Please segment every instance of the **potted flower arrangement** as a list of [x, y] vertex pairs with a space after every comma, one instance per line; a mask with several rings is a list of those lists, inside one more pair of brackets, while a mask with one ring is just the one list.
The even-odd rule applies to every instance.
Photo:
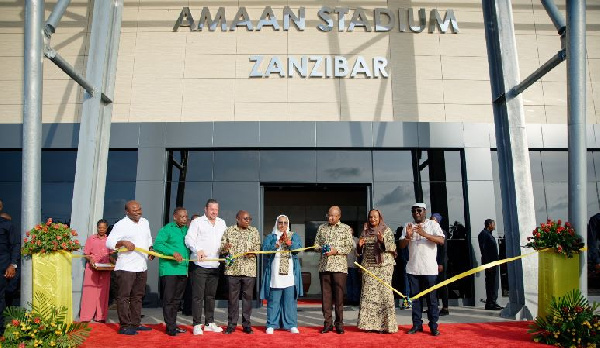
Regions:
[[547, 223], [542, 223], [541, 226], [533, 230], [532, 236], [527, 238], [528, 242], [524, 247], [534, 248], [535, 250], [552, 249], [557, 253], [566, 255], [568, 258], [572, 258], [574, 254], [578, 254], [584, 245], [580, 236], [575, 233], [575, 231], [569, 222], [565, 222], [564, 227], [560, 219], [557, 221], [547, 220]]
[[[66, 323], [72, 322], [72, 252], [81, 249], [80, 242], [74, 238], [78, 236], [76, 231], [71, 229], [67, 224], [53, 222], [51, 218], [44, 223], [40, 223], [26, 233], [26, 237], [23, 241], [22, 254], [31, 256], [32, 260], [33, 286], [33, 291], [46, 292], [53, 295], [47, 299], [58, 308], [67, 307]], [[39, 305], [35, 297], [33, 298], [34, 305]]]
[[563, 297], [557, 298], [553, 298], [550, 304], [548, 313], [545, 317], [539, 316], [534, 323], [530, 325], [529, 333], [533, 335], [532, 339], [536, 342], [563, 347], [594, 347], [600, 343], [600, 316], [594, 313], [598, 307], [597, 303], [590, 304], [587, 299], [583, 296], [579, 290], [572, 290]]
[[4, 313], [6, 324], [4, 336], [0, 337], [0, 346], [5, 347], [23, 348], [28, 347], [76, 347], [82, 344], [89, 335], [90, 327], [85, 323], [66, 323], [67, 308], [65, 306], [58, 308], [52, 305], [46, 295], [42, 292], [36, 292], [34, 296], [37, 304], [29, 304], [30, 310], [20, 307], [9, 307], [5, 309]]
[[563, 227], [561, 220], [555, 221], [550, 220], [533, 230], [532, 236], [527, 238], [528, 242], [524, 247], [529, 247], [539, 251], [538, 264], [538, 317], [545, 317], [548, 313], [549, 305], [554, 297], [560, 297], [575, 289], [579, 289], [579, 254], [584, 245], [580, 236], [579, 237], [569, 222], [566, 222]]
[[73, 240], [73, 237], [78, 236], [77, 232], [65, 224], [61, 223], [54, 223], [50, 217], [46, 223], [40, 223], [26, 233], [26, 237], [23, 242], [22, 254], [26, 255], [51, 253], [61, 251], [71, 252], [79, 250], [81, 246], [78, 240]]

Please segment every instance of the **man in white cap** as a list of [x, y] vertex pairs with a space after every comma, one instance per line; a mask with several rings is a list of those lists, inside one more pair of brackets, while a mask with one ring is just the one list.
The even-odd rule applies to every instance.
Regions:
[[[410, 284], [411, 298], [418, 293], [435, 285], [438, 272], [438, 266], [436, 261], [437, 249], [437, 244], [444, 244], [445, 239], [443, 231], [438, 223], [432, 220], [426, 218], [426, 203], [414, 203], [411, 210], [414, 221], [405, 225], [400, 241], [400, 247], [404, 248], [410, 244], [409, 249], [409, 259], [406, 268]], [[437, 322], [439, 318], [439, 311], [437, 303], [436, 292], [432, 291], [425, 295], [427, 303], [429, 309], [427, 313], [431, 335], [436, 336], [440, 335], [438, 328]], [[418, 299], [412, 301], [412, 320], [413, 326], [406, 334], [413, 334], [423, 331], [422, 308], [420, 300]]]

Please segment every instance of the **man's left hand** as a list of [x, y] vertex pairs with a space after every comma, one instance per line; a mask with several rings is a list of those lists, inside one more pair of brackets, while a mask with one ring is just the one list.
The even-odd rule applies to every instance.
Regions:
[[183, 260], [182, 256], [178, 252], [174, 252], [173, 254], [173, 258], [178, 262], [182, 262]]
[[442, 273], [444, 268], [443, 265], [438, 265], [438, 273]]
[[16, 274], [16, 269], [12, 264], [8, 266], [5, 272], [5, 278], [10, 279], [14, 278]]

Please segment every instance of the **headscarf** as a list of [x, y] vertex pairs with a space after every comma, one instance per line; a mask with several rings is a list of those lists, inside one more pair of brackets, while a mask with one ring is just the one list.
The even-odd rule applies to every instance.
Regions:
[[[282, 252], [284, 253], [275, 254], [279, 256], [279, 275], [287, 275], [289, 271], [289, 261], [292, 253], [286, 252]], [[285, 217], [288, 222], [286, 232], [288, 238], [291, 238], [292, 233], [290, 230], [290, 221], [288, 216], [282, 214], [276, 218], [275, 225], [273, 229], [272, 234], [277, 235], [282, 232], [278, 230], [278, 222], [281, 217]], [[287, 245], [279, 245], [283, 248], [287, 247]]]
[[434, 217], [438, 223], [439, 224], [441, 224], [443, 218], [442, 218], [441, 214], [437, 213], [433, 213], [432, 215], [433, 219]]
[[369, 212], [369, 214], [374, 211], [378, 212], [379, 216], [379, 225], [374, 227], [371, 227], [369, 223], [367, 221], [367, 227], [362, 233], [361, 237], [370, 237], [375, 236], [375, 237], [381, 232], [385, 231], [388, 227], [384, 222], [384, 219], [382, 214], [380, 210], [374, 209], [373, 209]]

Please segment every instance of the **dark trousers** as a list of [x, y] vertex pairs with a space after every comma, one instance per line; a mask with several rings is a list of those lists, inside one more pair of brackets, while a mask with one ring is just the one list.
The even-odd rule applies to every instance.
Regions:
[[162, 300], [163, 308], [163, 315], [167, 332], [174, 332], [176, 328], [176, 320], [177, 314], [185, 289], [187, 278], [185, 275], [166, 275], [160, 277], [160, 280], [163, 291], [163, 296]]
[[324, 318], [324, 327], [332, 327], [332, 307], [335, 302], [335, 311], [336, 315], [335, 322], [336, 327], [339, 326], [343, 326], [343, 302], [347, 277], [347, 273], [335, 272], [320, 272], [319, 275], [322, 293], [322, 310]]
[[182, 314], [189, 316], [193, 315], [192, 314], [192, 278], [191, 274], [195, 265], [193, 262], [189, 262], [188, 271], [189, 277], [187, 278], [186, 285], [183, 297], [181, 309], [182, 309]]
[[192, 283], [192, 303], [193, 325], [198, 325], [202, 324], [202, 318], [203, 310], [205, 319], [204, 324], [207, 325], [214, 322], [215, 302], [215, 298], [218, 285], [219, 275], [219, 268], [205, 268], [195, 265], [194, 265], [191, 273]]
[[496, 267], [489, 268], [485, 270], [485, 278], [486, 300], [486, 304], [495, 304], [497, 300], [498, 296], [498, 291], [499, 277], [498, 266], [494, 266]]
[[361, 282], [360, 273], [358, 268], [348, 268], [348, 273], [346, 285], [347, 294], [347, 298], [350, 304], [356, 305], [360, 302]]
[[[0, 275], [0, 335], [4, 332], [5, 326], [5, 319], [3, 313], [7, 305], [6, 299], [5, 298], [5, 294], [7, 286], [9, 282], [4, 276], [5, 275]], [[13, 304], [9, 304], [9, 306], [11, 305]]]
[[115, 272], [118, 287], [117, 290], [117, 312], [120, 324], [122, 328], [137, 328], [141, 323], [142, 299], [145, 293], [145, 289], [147, 278], [147, 271], [141, 272], [129, 272], [120, 270]]
[[251, 327], [250, 319], [252, 310], [252, 302], [255, 283], [256, 279], [255, 277], [241, 276], [227, 276], [228, 284], [228, 327], [236, 327], [239, 316], [239, 304], [240, 290], [242, 295], [242, 326], [246, 329]]
[[[448, 297], [449, 295], [448, 290], [448, 286], [446, 285], [436, 290], [438, 294], [440, 299], [441, 299], [443, 308], [448, 308]], [[444, 282], [447, 278], [447, 274], [445, 269], [444, 267], [444, 271], [438, 274], [436, 283]]]
[[[437, 275], [418, 275], [408, 274], [410, 284], [411, 298], [418, 294], [418, 293], [435, 285]], [[436, 291], [432, 291], [425, 295], [425, 297], [428, 308], [427, 316], [429, 321], [429, 326], [432, 330], [437, 329], [437, 322], [439, 318], [439, 310], [436, 295]], [[422, 316], [422, 305], [420, 299], [412, 300], [412, 319], [413, 327], [422, 327], [423, 323]]]

